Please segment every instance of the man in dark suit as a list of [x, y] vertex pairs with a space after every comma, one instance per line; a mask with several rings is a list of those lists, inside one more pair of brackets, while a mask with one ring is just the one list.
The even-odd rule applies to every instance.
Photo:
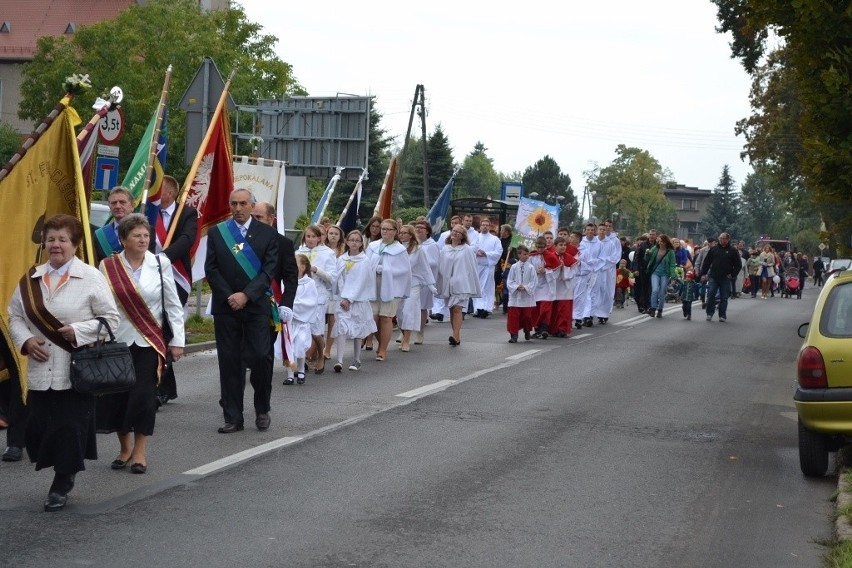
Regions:
[[[298, 283], [298, 269], [295, 259], [295, 251], [293, 241], [282, 234], [278, 233], [278, 240], [279, 248], [277, 272], [271, 285], [276, 302], [285, 309], [279, 310], [282, 323], [292, 321], [292, 310]], [[259, 202], [254, 204], [252, 215], [255, 220], [275, 228], [276, 226], [275, 207], [269, 202]], [[271, 346], [274, 361], [275, 344], [279, 339], [279, 332], [270, 326]]]
[[[278, 237], [279, 250], [278, 259], [278, 270], [273, 280], [280, 284], [280, 298], [276, 298], [279, 304], [292, 310], [298, 283], [298, 269], [295, 259], [295, 250], [293, 241], [279, 232]], [[252, 216], [259, 222], [275, 227], [276, 215], [274, 206], [267, 202], [259, 202], [254, 205]]]
[[270, 424], [271, 381], [273, 361], [269, 328], [271, 311], [274, 307], [269, 291], [271, 280], [276, 277], [279, 251], [277, 231], [269, 226], [254, 220], [251, 215], [253, 198], [250, 190], [236, 189], [228, 197], [233, 218], [211, 228], [207, 236], [206, 276], [212, 291], [211, 309], [213, 316], [219, 368], [221, 393], [220, 404], [223, 409], [225, 424], [217, 430], [221, 433], [233, 433], [243, 429], [243, 402], [245, 386], [245, 366], [249, 366], [258, 431], [266, 431]]
[[[190, 252], [196, 238], [198, 217], [196, 208], [184, 206], [178, 215], [176, 199], [180, 188], [178, 182], [173, 176], [165, 175], [162, 183], [158, 217], [150, 243], [151, 251], [157, 253], [162, 252], [172, 263], [177, 292], [182, 305], [185, 306], [191, 289], [191, 267]], [[177, 397], [176, 381], [173, 366], [169, 365], [164, 372], [158, 390], [158, 405], [163, 405]], [[167, 247], [162, 247], [171, 228], [175, 224], [175, 230]]]

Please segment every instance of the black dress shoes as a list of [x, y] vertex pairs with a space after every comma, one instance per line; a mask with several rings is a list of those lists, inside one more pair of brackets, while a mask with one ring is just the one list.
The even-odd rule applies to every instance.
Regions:
[[244, 425], [241, 423], [227, 423], [218, 429], [218, 433], [228, 434], [233, 433], [244, 430]]
[[262, 413], [257, 415], [256, 420], [256, 426], [259, 431], [266, 431], [270, 427], [271, 421], [270, 415], [267, 413]]
[[67, 493], [50, 492], [47, 499], [44, 504], [44, 512], [56, 512], [62, 510], [65, 506], [67, 502]]
[[2, 456], [2, 461], [9, 462], [16, 462], [22, 459], [23, 452], [22, 448], [13, 446], [8, 446], [5, 450]]
[[44, 504], [44, 512], [55, 512], [64, 509], [67, 502], [67, 495], [73, 489], [75, 482], [75, 474], [65, 474], [55, 473], [54, 479], [49, 491], [48, 497]]

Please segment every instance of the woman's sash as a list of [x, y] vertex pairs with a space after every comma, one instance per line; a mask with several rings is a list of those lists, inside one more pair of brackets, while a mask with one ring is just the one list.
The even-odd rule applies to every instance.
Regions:
[[141, 295], [122, 258], [116, 254], [104, 259], [101, 263], [106, 273], [106, 278], [116, 298], [136, 330], [158, 354], [158, 381], [165, 362], [167, 348], [161, 327]]
[[61, 335], [58, 330], [66, 325], [60, 321], [46, 308], [39, 278], [32, 278], [37, 268], [33, 266], [19, 281], [19, 285], [24, 311], [31, 323], [49, 340], [64, 350], [70, 352], [75, 347]]
[[95, 231], [95, 236], [104, 252], [105, 256], [109, 256], [122, 251], [123, 247], [119, 239], [113, 223], [110, 223], [101, 227]]

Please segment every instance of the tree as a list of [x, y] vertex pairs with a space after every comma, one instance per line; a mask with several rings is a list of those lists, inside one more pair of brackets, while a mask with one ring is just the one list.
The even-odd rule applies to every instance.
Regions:
[[5, 123], [0, 123], [0, 167], [3, 167], [20, 148], [25, 138], [12, 127]]
[[756, 80], [763, 74], [772, 73], [764, 83], [758, 83], [752, 94], [753, 116], [741, 126], [751, 130], [746, 153], [756, 162], [764, 161], [784, 173], [789, 186], [811, 195], [833, 240], [846, 248], [852, 235], [852, 202], [849, 198], [849, 188], [852, 184], [852, 98], [848, 95], [852, 87], [852, 51], [849, 39], [852, 35], [852, 13], [847, 2], [778, 2], [774, 0], [712, 0], [718, 7], [719, 31], [732, 33], [731, 51]]
[[465, 157], [455, 185], [457, 195], [468, 197], [474, 197], [485, 198], [489, 196], [495, 199], [499, 199], [499, 195], [501, 179], [493, 167], [493, 160], [486, 155], [487, 148], [481, 142], [477, 142], [472, 152]]
[[561, 169], [555, 160], [550, 155], [546, 155], [525, 170], [521, 180], [524, 185], [524, 192], [527, 197], [536, 192], [540, 199], [552, 203], [560, 202], [559, 226], [566, 226], [577, 225], [579, 206], [571, 185], [570, 176], [566, 173], [562, 173]]
[[701, 231], [706, 235], [717, 235], [723, 232], [727, 232], [735, 239], [740, 238], [739, 219], [739, 211], [740, 201], [735, 189], [735, 181], [731, 176], [727, 163], [723, 168], [719, 181], [711, 197], [705, 214], [701, 221]]
[[61, 96], [65, 77], [75, 73], [88, 73], [96, 88], [77, 96], [73, 104], [79, 109], [90, 108], [96, 96], [106, 93], [112, 85], [120, 85], [125, 93], [124, 109], [126, 128], [121, 144], [122, 167], [127, 168], [159, 99], [167, 66], [174, 66], [168, 102], [169, 114], [168, 170], [180, 178], [187, 172], [183, 162], [185, 122], [177, 103], [205, 57], [210, 55], [225, 76], [233, 69], [237, 72], [231, 86], [231, 93], [237, 104], [254, 104], [260, 98], [275, 98], [307, 94], [293, 75], [291, 66], [275, 55], [274, 48], [277, 37], [260, 34], [261, 25], [248, 21], [242, 8], [235, 4], [228, 10], [205, 11], [193, 0], [151, 0], [130, 7], [114, 19], [82, 27], [72, 36], [44, 37], [39, 39], [36, 55], [24, 69], [19, 117], [37, 122], [50, 112]]
[[[400, 157], [400, 167], [402, 174], [397, 181], [398, 197], [398, 203], [400, 207], [409, 207], [424, 206], [423, 191], [423, 152], [422, 141], [412, 138], [405, 150]], [[433, 204], [438, 195], [450, 178], [455, 167], [452, 154], [452, 150], [440, 124], [438, 124], [434, 132], [427, 138], [428, 182], [429, 204]]]
[[742, 188], [742, 202], [743, 222], [741, 226], [742, 232], [740, 237], [747, 242], [754, 242], [758, 236], [769, 235], [777, 235], [778, 224], [782, 216], [781, 210], [772, 190], [773, 178], [768, 171], [759, 168], [754, 172], [749, 174]]
[[658, 161], [645, 150], [620, 144], [616, 149], [616, 158], [609, 166], [602, 168], [596, 167], [584, 173], [587, 178], [587, 189], [594, 194], [592, 214], [598, 219], [612, 218], [614, 212], [618, 212], [625, 223], [621, 229], [626, 233], [640, 234], [652, 227], [666, 227], [673, 224], [672, 209], [663, 192], [663, 170]]

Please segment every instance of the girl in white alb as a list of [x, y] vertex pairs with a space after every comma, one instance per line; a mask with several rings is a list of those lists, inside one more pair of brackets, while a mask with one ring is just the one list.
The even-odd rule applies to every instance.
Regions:
[[435, 280], [424, 249], [419, 246], [414, 227], [410, 225], [403, 225], [399, 232], [399, 241], [407, 248], [411, 275], [411, 288], [407, 298], [402, 300], [397, 312], [397, 320], [398, 326], [401, 331], [401, 336], [398, 340], [401, 344], [400, 349], [404, 352], [410, 351], [410, 337], [412, 331], [421, 332], [421, 292], [423, 288], [434, 289]]
[[315, 374], [321, 374], [324, 370], [324, 359], [323, 355], [327, 305], [331, 297], [334, 284], [336, 280], [336, 255], [332, 249], [322, 244], [322, 229], [316, 225], [310, 225], [304, 230], [301, 246], [296, 250], [296, 254], [304, 254], [310, 262], [311, 266], [309, 274], [316, 284], [318, 295], [318, 305], [322, 308], [317, 310], [315, 319], [312, 323], [312, 330], [313, 342], [306, 356], [310, 357], [316, 356]]
[[337, 338], [336, 345], [337, 361], [334, 366], [334, 371], [338, 373], [342, 371], [346, 339], [352, 339], [354, 358], [348, 370], [357, 371], [361, 368], [360, 356], [361, 340], [377, 330], [370, 304], [376, 297], [376, 280], [375, 269], [363, 250], [363, 236], [360, 231], [354, 230], [345, 238], [348, 251], [338, 258], [336, 270], [338, 277], [335, 289], [335, 295], [338, 299], [335, 314], [335, 322], [332, 332], [332, 337]]
[[[292, 358], [296, 361], [295, 380], [298, 384], [305, 384], [305, 359], [312, 343], [312, 328], [318, 311], [325, 310], [318, 305], [319, 296], [316, 284], [309, 275], [311, 270], [311, 264], [307, 257], [301, 254], [296, 254], [299, 278], [293, 308], [293, 316], [289, 325], [293, 349]], [[294, 371], [288, 368], [288, 377], [284, 381], [284, 385], [292, 385], [294, 381]]]

